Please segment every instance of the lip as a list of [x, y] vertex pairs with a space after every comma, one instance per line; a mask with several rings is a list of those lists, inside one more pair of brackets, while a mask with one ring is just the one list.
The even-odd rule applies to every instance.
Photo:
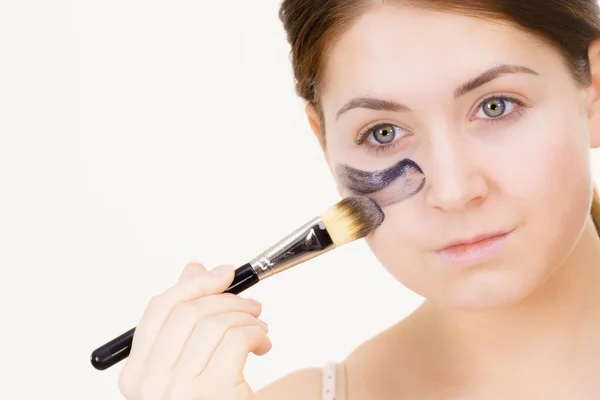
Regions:
[[466, 266], [483, 263], [490, 260], [499, 253], [504, 248], [509, 235], [514, 231], [504, 231], [478, 235], [470, 238], [454, 241], [435, 251], [435, 254], [445, 263]]

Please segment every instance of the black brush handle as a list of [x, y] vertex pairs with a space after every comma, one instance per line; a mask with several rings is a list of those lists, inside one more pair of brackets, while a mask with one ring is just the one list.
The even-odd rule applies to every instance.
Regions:
[[[121, 361], [129, 356], [131, 349], [134, 335], [136, 328], [133, 328], [94, 350], [91, 355], [91, 362], [94, 368], [98, 370], [105, 370]], [[235, 270], [235, 276], [232, 283], [224, 293], [238, 294], [251, 287], [260, 281], [258, 276], [250, 264], [246, 264]]]

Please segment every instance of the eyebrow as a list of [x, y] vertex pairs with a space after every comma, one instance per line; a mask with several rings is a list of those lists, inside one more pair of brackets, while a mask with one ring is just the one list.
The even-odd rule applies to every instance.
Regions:
[[540, 75], [535, 71], [527, 67], [512, 65], [501, 65], [490, 69], [471, 79], [454, 90], [454, 98], [457, 99], [462, 96], [463, 96], [477, 88], [482, 86], [487, 83], [498, 78], [503, 75], [510, 74], [527, 73], [525, 74]]
[[[482, 86], [506, 74], [511, 74], [524, 73], [539, 76], [537, 72], [527, 67], [515, 65], [499, 65], [484, 72], [466, 82], [455, 89], [453, 93], [455, 100]], [[359, 97], [351, 100], [344, 105], [336, 114], [336, 121], [344, 113], [353, 109], [362, 108], [380, 111], [390, 111], [394, 112], [403, 111], [410, 111], [409, 107], [403, 104], [392, 101], [366, 97]]]
[[372, 98], [366, 97], [360, 97], [351, 100], [347, 103], [337, 112], [336, 117], [336, 121], [344, 113], [353, 109], [360, 108], [375, 110], [396, 112], [401, 111], [411, 111], [408, 107], [402, 104], [392, 101]]

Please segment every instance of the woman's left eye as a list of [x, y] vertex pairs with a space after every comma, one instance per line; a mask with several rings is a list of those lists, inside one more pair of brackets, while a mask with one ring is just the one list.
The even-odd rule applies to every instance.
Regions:
[[477, 113], [474, 118], [487, 120], [494, 119], [501, 119], [515, 112], [515, 110], [525, 105], [519, 100], [502, 97], [493, 97], [482, 102]]

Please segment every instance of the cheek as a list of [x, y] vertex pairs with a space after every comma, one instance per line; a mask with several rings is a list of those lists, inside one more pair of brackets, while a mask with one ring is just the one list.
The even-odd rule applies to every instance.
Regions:
[[[521, 139], [519, 144], [513, 142], [511, 161], [504, 164], [503, 169], [507, 174], [500, 175], [503, 182], [499, 183], [503, 195], [520, 203], [520, 208], [526, 208], [526, 212], [544, 219], [549, 223], [562, 215], [576, 213], [585, 215], [589, 212], [587, 205], [591, 188], [591, 175], [586, 121], [574, 113], [554, 114], [552, 119], [544, 119], [541, 115], [531, 121], [526, 130], [520, 130]], [[545, 115], [552, 115], [546, 111]]]
[[564, 261], [576, 245], [589, 217], [592, 188], [592, 182], [586, 121], [575, 113], [546, 112], [551, 118], [532, 119], [527, 131], [520, 129], [520, 146], [512, 142], [512, 161], [493, 171], [489, 170], [489, 175], [497, 177], [497, 200], [489, 201], [504, 210], [519, 224], [519, 241], [512, 250], [511, 261], [512, 267], [503, 267], [504, 280], [497, 279], [494, 284], [504, 292], [512, 286], [522, 295], [529, 293], [548, 278]]
[[417, 242], [416, 238], [423, 237], [423, 222], [424, 216], [420, 214], [419, 208], [412, 204], [413, 199], [385, 208], [386, 218], [384, 222], [373, 234], [366, 238], [366, 242], [377, 259], [395, 279], [418, 294], [425, 294], [427, 287], [432, 285], [431, 278], [424, 274], [422, 246]]
[[575, 245], [589, 216], [593, 184], [590, 165], [589, 141], [587, 135], [587, 124], [578, 118], [557, 118], [552, 126], [548, 128], [548, 138], [545, 144], [540, 146], [540, 150], [529, 155], [535, 162], [528, 174], [530, 189], [522, 191], [531, 199], [529, 203], [532, 224], [536, 223], [537, 239], [532, 239], [540, 246], [538, 255], [547, 266], [555, 269], [566, 258]]

